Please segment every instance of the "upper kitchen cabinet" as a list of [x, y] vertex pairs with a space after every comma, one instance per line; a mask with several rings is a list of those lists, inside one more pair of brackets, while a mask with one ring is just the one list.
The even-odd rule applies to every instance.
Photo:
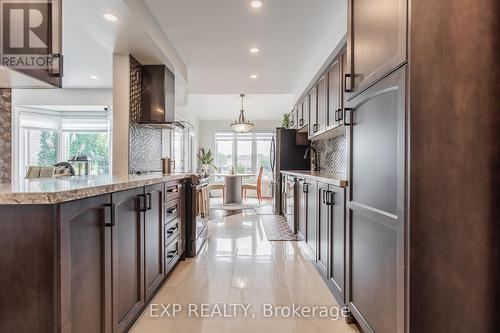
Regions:
[[329, 129], [334, 128], [340, 125], [342, 110], [341, 105], [342, 101], [341, 82], [341, 58], [336, 58], [330, 68], [328, 72], [328, 103], [326, 119], [326, 128]]
[[306, 95], [301, 102], [302, 108], [301, 107], [302, 113], [303, 125], [305, 130], [307, 131], [309, 123], [309, 97], [310, 96]]
[[348, 69], [345, 74], [346, 86], [346, 92], [350, 92], [348, 99], [363, 90], [406, 61], [407, 57], [406, 49], [407, 45], [407, 0], [348, 0], [348, 40], [347, 44]]
[[308, 133], [310, 138], [314, 136], [319, 132], [318, 115], [318, 107], [317, 109], [318, 101], [318, 91], [317, 86], [314, 86], [310, 91], [307, 97], [305, 97], [309, 99], [309, 129]]
[[291, 110], [289, 122], [289, 127], [292, 129], [297, 129], [298, 127], [298, 120], [297, 122], [298, 114], [298, 108], [296, 105], [292, 111]]
[[326, 127], [327, 112], [328, 104], [328, 75], [326, 74], [321, 77], [318, 83], [317, 104], [317, 129], [316, 134], [319, 134], [325, 131]]

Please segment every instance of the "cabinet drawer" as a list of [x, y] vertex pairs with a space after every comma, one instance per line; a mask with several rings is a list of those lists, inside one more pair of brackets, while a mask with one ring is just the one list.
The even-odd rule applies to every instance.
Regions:
[[179, 259], [180, 258], [179, 243], [179, 237], [178, 237], [168, 245], [165, 250], [165, 268], [166, 274], [169, 274]]
[[179, 218], [180, 216], [180, 204], [178, 198], [177, 200], [173, 200], [168, 202], [165, 206], [165, 223], [167, 224], [172, 221]]
[[172, 181], [174, 182], [170, 182], [166, 183], [165, 188], [165, 202], [168, 202], [179, 198], [180, 185], [178, 181]]
[[175, 239], [179, 236], [180, 219], [179, 218], [173, 220], [167, 224], [165, 226], [165, 246], [167, 246]]

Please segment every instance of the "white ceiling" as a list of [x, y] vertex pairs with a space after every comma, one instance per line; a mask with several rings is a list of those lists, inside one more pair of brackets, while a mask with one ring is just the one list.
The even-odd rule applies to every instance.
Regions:
[[[198, 94], [236, 94], [241, 92], [257, 94], [281, 94], [295, 93], [302, 81], [306, 80], [311, 65], [317, 63], [318, 55], [326, 49], [332, 51], [336, 45], [325, 45], [331, 42], [332, 34], [343, 35], [345, 27], [335, 22], [345, 22], [346, 12], [346, 0], [265, 0], [261, 9], [253, 9], [249, 4], [251, 0], [144, 0], [188, 67], [188, 92]], [[251, 47], [258, 47], [260, 51], [259, 55], [250, 55], [248, 51]], [[248, 75], [258, 73], [259, 79], [251, 80]]]
[[[195, 113], [200, 120], [237, 120], [241, 106], [241, 99], [239, 94], [190, 94], [188, 100], [189, 110]], [[245, 107], [245, 117], [249, 120], [276, 120], [281, 119], [282, 115], [290, 111], [289, 107], [294, 103], [292, 94], [251, 94], [246, 96], [244, 101]], [[199, 124], [203, 127], [203, 121]]]
[[[158, 41], [154, 41], [148, 32], [144, 30], [141, 20], [136, 13], [132, 13], [127, 4], [121, 0], [64, 0], [63, 13], [63, 45], [64, 65], [63, 88], [112, 88], [112, 61], [113, 53], [132, 54], [143, 63], [160, 63], [169, 64], [169, 60], [158, 45]], [[119, 17], [119, 22], [111, 22], [104, 20], [102, 16], [102, 12], [110, 12]], [[98, 80], [90, 79], [91, 74], [97, 76]]]

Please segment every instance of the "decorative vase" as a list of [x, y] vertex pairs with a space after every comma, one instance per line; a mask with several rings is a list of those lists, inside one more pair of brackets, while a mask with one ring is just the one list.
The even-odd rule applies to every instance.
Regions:
[[206, 175], [209, 175], [210, 168], [210, 164], [202, 164], [202, 166], [203, 170]]

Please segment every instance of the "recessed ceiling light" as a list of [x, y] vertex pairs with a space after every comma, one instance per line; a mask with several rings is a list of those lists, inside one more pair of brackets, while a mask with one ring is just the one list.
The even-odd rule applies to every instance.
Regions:
[[261, 7], [263, 3], [262, 0], [252, 0], [251, 2], [251, 6], [254, 8], [259, 8]]
[[257, 48], [253, 48], [249, 49], [249, 51], [251, 54], [255, 54], [259, 53], [260, 50]]
[[257, 79], [258, 77], [258, 75], [257, 74], [254, 74], [250, 75], [250, 78], [253, 79]]
[[94, 80], [98, 80], [99, 78], [99, 77], [95, 75], [91, 75], [90, 78], [90, 79]]
[[114, 22], [118, 21], [118, 17], [114, 14], [107, 12], [103, 12], [105, 13], [102, 13], [103, 18], [107, 20], [108, 21]]

